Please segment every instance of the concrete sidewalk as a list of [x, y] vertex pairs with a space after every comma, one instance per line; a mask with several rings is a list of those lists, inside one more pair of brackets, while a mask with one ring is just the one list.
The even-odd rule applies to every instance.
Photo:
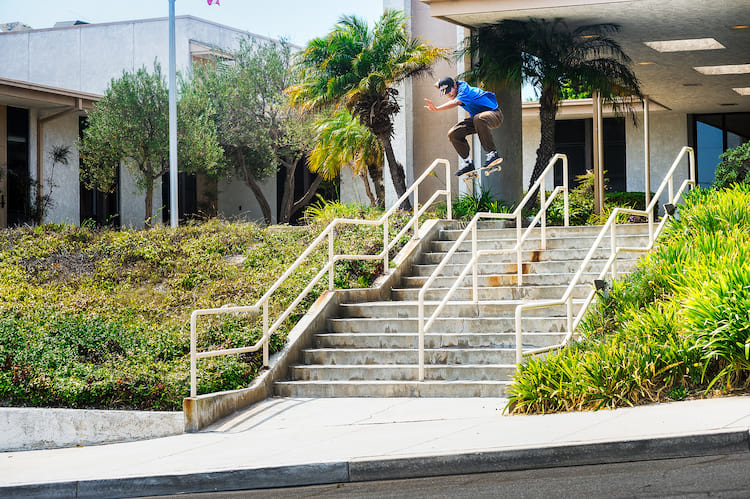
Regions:
[[750, 397], [726, 398], [680, 402], [614, 410], [534, 416], [501, 416], [505, 399], [270, 399], [220, 422], [203, 432], [137, 442], [54, 450], [0, 453], [0, 497], [48, 496], [129, 496], [302, 485], [571, 465], [749, 452]]

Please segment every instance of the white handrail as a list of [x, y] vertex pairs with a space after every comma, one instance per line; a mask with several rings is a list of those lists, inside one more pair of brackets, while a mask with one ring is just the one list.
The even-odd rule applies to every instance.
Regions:
[[[667, 187], [669, 204], [674, 206], [689, 185], [696, 186], [696, 170], [695, 157], [693, 147], [683, 147], [645, 210], [637, 210], [626, 208], [615, 208], [606, 222], [583, 261], [580, 268], [571, 281], [568, 287], [561, 298], [557, 300], [548, 300], [517, 305], [515, 311], [516, 349], [516, 362], [521, 363], [524, 355], [530, 355], [544, 352], [564, 347], [569, 343], [577, 327], [596, 293], [595, 288], [591, 291], [585, 300], [577, 316], [573, 316], [573, 290], [578, 285], [584, 271], [592, 259], [607, 231], [611, 229], [611, 254], [598, 278], [602, 280], [611, 267], [612, 280], [616, 279], [616, 260], [619, 252], [643, 252], [650, 251], [670, 216], [667, 211], [655, 231], [653, 226], [654, 212], [658, 199]], [[566, 335], [561, 343], [524, 352], [522, 344], [522, 315], [524, 310], [536, 309], [561, 305], [566, 305]], [[649, 223], [649, 244], [644, 247], [616, 247], [616, 238], [617, 216], [621, 213], [648, 217]], [[686, 153], [689, 155], [689, 178], [682, 183], [678, 191], [674, 194], [674, 174]]]
[[[473, 269], [472, 302], [478, 302], [478, 263], [480, 256], [516, 252], [518, 285], [522, 284], [523, 275], [522, 260], [522, 247], [537, 222], [541, 221], [541, 248], [546, 249], [546, 211], [558, 193], [563, 191], [564, 199], [564, 225], [569, 226], [568, 171], [568, 163], [567, 156], [563, 154], [555, 154], [550, 160], [547, 166], [529, 191], [512, 213], [494, 213], [482, 212], [476, 214], [419, 291], [418, 300], [418, 380], [424, 382], [424, 343], [425, 335], [458, 287], [468, 272], [469, 268]], [[426, 322], [424, 310], [426, 292], [466, 238], [472, 232], [472, 257]], [[516, 218], [516, 243], [513, 248], [497, 250], [478, 250], [477, 233], [477, 224], [481, 218]], [[541, 195], [540, 210], [531, 222], [525, 232], [522, 233], [522, 211], [525, 206], [534, 196], [538, 188]], [[563, 185], [555, 188], [547, 201], [544, 186], [547, 175], [554, 171], [554, 166], [560, 158], [563, 163]]]
[[[449, 161], [444, 159], [436, 159], [397, 201], [378, 220], [350, 219], [334, 219], [282, 275], [254, 305], [241, 307], [227, 306], [219, 308], [194, 310], [191, 315], [191, 397], [196, 397], [197, 359], [202, 358], [235, 353], [253, 352], [263, 348], [263, 367], [269, 367], [269, 341], [271, 336], [284, 322], [324, 275], [328, 273], [328, 290], [333, 291], [334, 285], [335, 262], [342, 260], [383, 260], [383, 274], [389, 271], [389, 253], [399, 242], [402, 237], [413, 227], [412, 239], [418, 238], [419, 230], [419, 219], [442, 194], [446, 196], [447, 213], [446, 218], [450, 220], [452, 216], [451, 174]], [[204, 315], [213, 315], [231, 313], [248, 313], [257, 314], [260, 309], [263, 314], [263, 336], [254, 346], [204, 352], [197, 352], [197, 317]], [[305, 288], [269, 327], [269, 302], [272, 295], [283, 283], [326, 238], [328, 238], [328, 257], [327, 262]], [[381, 252], [373, 255], [335, 255], [334, 246], [337, 225], [358, 225], [383, 226], [383, 248]], [[440, 165], [445, 165], [445, 189], [438, 190], [419, 208], [419, 185]], [[412, 217], [397, 235], [389, 240], [389, 219], [409, 196], [414, 194], [414, 212]]]

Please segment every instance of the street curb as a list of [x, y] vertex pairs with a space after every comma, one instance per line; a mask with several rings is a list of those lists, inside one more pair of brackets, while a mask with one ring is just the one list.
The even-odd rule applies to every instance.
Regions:
[[689, 435], [669, 436], [618, 441], [560, 445], [531, 448], [392, 458], [367, 458], [338, 462], [172, 475], [94, 480], [0, 487], [0, 496], [10, 498], [42, 497], [47, 498], [70, 497], [137, 497], [141, 496], [257, 489], [426, 477], [602, 464], [746, 453], [750, 452], [750, 433], [746, 430], [720, 430]]

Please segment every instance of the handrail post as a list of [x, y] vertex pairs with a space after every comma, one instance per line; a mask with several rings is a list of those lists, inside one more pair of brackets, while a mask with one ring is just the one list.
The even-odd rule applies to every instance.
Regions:
[[522, 252], [519, 244], [517, 243], [521, 240], [522, 234], [522, 212], [519, 208], [516, 218], [516, 252], [517, 274], [517, 286], [521, 286], [523, 284], [522, 273]]
[[674, 187], [673, 176], [670, 176], [668, 182], [668, 187], [669, 203], [673, 203], [675, 202], [674, 197]]
[[690, 172], [689, 172], [691, 180], [693, 184], [694, 189], [698, 184], [696, 172], [696, 165], [694, 149], [691, 146], [688, 150], [689, 164]]
[[617, 276], [616, 265], [617, 267], [617, 254], [616, 237], [617, 217], [619, 213], [616, 208], [613, 213], [614, 213], [614, 220], [611, 227], [611, 250], [612, 264], [611, 271], [612, 281], [616, 280]]
[[521, 364], [523, 360], [522, 331], [522, 306], [520, 305], [516, 307], [515, 314], [515, 331], [516, 353], [516, 364]]
[[472, 221], [473, 225], [472, 230], [472, 258], [473, 262], [472, 291], [472, 301], [476, 303], [478, 299], [478, 239], [477, 232], [478, 218], [475, 217]]
[[263, 366], [268, 368], [269, 364], [269, 344], [270, 340], [269, 329], [269, 313], [268, 298], [263, 303], [263, 336], [264, 340], [263, 347]]
[[414, 201], [413, 210], [414, 216], [413, 214], [414, 220], [414, 237], [415, 239], [419, 237], [419, 215], [418, 217], [419, 205], [418, 201], [419, 193], [419, 186], [420, 185], [416, 184], [414, 190]]
[[334, 269], [335, 265], [334, 258], [334, 245], [335, 229], [334, 225], [329, 233], [328, 256], [328, 260], [330, 268], [329, 271], [329, 291], [333, 291], [334, 287]]
[[384, 254], [383, 261], [383, 274], [386, 274], [389, 270], [389, 248], [388, 250], [389, 242], [389, 219], [387, 216], [384, 221], [383, 232], [383, 250]]
[[422, 293], [420, 293], [418, 304], [418, 381], [424, 381], [424, 339], [425, 335], [424, 326], [424, 301]]
[[569, 188], [568, 169], [568, 162], [567, 155], [563, 155], [563, 175], [564, 197], [564, 223], [565, 227], [569, 227], [569, 196], [568, 192]]
[[197, 351], [197, 314], [193, 312], [190, 319], [191, 328], [190, 339], [190, 369], [191, 397], [193, 398], [197, 396], [197, 357], [196, 359]]
[[447, 208], [447, 219], [452, 221], [452, 186], [451, 177], [450, 164], [447, 160], [445, 163], [446, 189], [447, 193], [447, 202], [446, 200]]
[[[542, 211], [541, 224], [541, 249], [546, 251], [546, 207], [545, 209], [546, 201], [546, 191], [544, 181], [540, 183], [540, 196], [541, 202], [540, 206]], [[546, 175], [545, 178], [546, 181]]]
[[573, 316], [573, 295], [571, 292], [568, 297], [567, 304], [567, 321], [566, 328], [568, 333], [572, 335], [573, 331], [572, 332]]

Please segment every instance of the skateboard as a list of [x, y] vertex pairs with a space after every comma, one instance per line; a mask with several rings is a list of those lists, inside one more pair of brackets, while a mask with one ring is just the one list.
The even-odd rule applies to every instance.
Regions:
[[458, 178], [462, 178], [465, 182], [469, 182], [473, 178], [478, 178], [483, 171], [486, 177], [487, 176], [494, 172], [498, 172], [502, 170], [501, 164], [504, 158], [498, 158], [488, 165], [484, 167], [475, 169], [463, 174]]

